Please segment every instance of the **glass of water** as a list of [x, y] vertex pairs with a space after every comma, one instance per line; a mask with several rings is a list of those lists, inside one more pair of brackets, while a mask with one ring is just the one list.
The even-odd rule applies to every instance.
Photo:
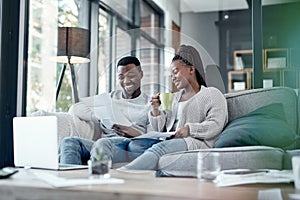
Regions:
[[219, 173], [221, 168], [219, 160], [220, 154], [217, 152], [199, 152], [197, 156], [197, 178], [200, 180], [213, 181], [217, 177]]
[[89, 176], [91, 179], [98, 178], [110, 178], [110, 174], [109, 171], [111, 167], [112, 164], [110, 159], [106, 156], [104, 156], [101, 160], [91, 159], [88, 162]]

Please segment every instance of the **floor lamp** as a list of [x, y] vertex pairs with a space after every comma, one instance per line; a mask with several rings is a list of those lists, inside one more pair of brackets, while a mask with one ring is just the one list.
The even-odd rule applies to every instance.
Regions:
[[57, 62], [64, 63], [64, 65], [61, 71], [57, 85], [56, 94], [56, 100], [58, 99], [59, 93], [66, 68], [69, 65], [71, 73], [72, 85], [72, 90], [74, 103], [79, 102], [79, 99], [75, 75], [74, 64], [88, 63], [90, 61], [88, 57], [89, 57], [90, 50], [89, 31], [85, 29], [74, 27], [58, 27], [58, 39]]

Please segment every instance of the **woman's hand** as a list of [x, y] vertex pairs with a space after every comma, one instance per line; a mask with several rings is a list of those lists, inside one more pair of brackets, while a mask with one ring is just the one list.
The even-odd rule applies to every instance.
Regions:
[[159, 107], [160, 107], [161, 102], [159, 98], [160, 93], [157, 93], [156, 95], [152, 97], [151, 102], [152, 109], [151, 112], [152, 116], [156, 116], [160, 115]]
[[184, 138], [189, 136], [189, 127], [187, 126], [185, 127], [180, 128], [175, 132], [174, 137], [177, 138]]
[[117, 124], [115, 124], [112, 126], [112, 130], [113, 130], [119, 135], [123, 137], [131, 138], [141, 135], [140, 132], [135, 129], [130, 127]]

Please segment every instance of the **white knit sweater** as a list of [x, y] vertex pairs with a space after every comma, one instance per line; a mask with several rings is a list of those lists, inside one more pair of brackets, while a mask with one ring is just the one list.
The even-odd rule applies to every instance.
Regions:
[[[143, 93], [137, 97], [133, 99], [126, 99], [122, 97], [122, 90], [117, 90], [110, 93], [108, 98], [112, 101], [110, 105], [105, 106], [107, 110], [113, 114], [114, 119], [111, 119], [112, 123], [116, 123], [125, 125], [121, 122], [126, 122], [126, 125], [131, 127], [136, 129], [142, 134], [146, 132], [149, 122], [147, 114], [149, 110], [150, 102], [149, 97]], [[103, 95], [97, 95], [92, 98], [81, 99], [81, 102], [77, 103], [73, 106], [73, 113], [78, 117], [83, 120], [88, 121], [92, 121], [96, 122], [100, 119], [96, 116], [101, 116], [101, 113], [96, 113], [102, 110], [96, 108], [104, 105], [100, 103], [102, 102]], [[108, 134], [113, 133], [109, 130], [104, 130], [103, 131]]]
[[[225, 126], [228, 120], [228, 115], [227, 104], [226, 100], [224, 96], [218, 89], [211, 87], [206, 87], [202, 86], [200, 91], [191, 98], [187, 104], [183, 107], [182, 112], [181, 118], [178, 122], [178, 128], [188, 126], [190, 131], [190, 136], [185, 139], [189, 150], [209, 148], [213, 147], [214, 143]], [[183, 90], [175, 93], [174, 100], [172, 106], [172, 111], [161, 111], [159, 116], [153, 117], [150, 112], [149, 114], [150, 123], [154, 131], [163, 131], [165, 130], [170, 131], [175, 121], [177, 113], [178, 107], [178, 103], [182, 94]]]

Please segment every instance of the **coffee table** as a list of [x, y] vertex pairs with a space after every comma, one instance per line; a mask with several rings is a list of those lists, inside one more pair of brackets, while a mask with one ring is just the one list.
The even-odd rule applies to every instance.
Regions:
[[265, 190], [275, 188], [281, 188], [283, 199], [288, 199], [288, 194], [296, 192], [292, 183], [288, 184], [253, 184], [228, 187], [216, 187], [214, 183], [210, 182], [203, 182], [193, 178], [156, 178], [154, 171], [121, 171], [111, 170], [112, 177], [123, 179], [126, 181], [122, 184], [90, 185], [57, 188], [53, 187], [47, 183], [37, 178], [33, 173], [37, 171], [47, 172], [56, 176], [67, 178], [88, 178], [88, 170], [57, 171], [28, 169], [20, 169], [19, 173], [15, 174], [11, 178], [0, 180], [0, 200], [11, 200], [16, 199], [29, 200], [38, 200], [42, 199], [53, 200], [69, 199], [76, 200], [86, 200], [107, 199], [114, 200], [118, 199], [125, 200], [136, 200], [140, 199], [147, 200], [157, 200], [176, 199], [180, 200], [213, 199], [239, 199], [237, 200], [257, 199], [259, 190]]

